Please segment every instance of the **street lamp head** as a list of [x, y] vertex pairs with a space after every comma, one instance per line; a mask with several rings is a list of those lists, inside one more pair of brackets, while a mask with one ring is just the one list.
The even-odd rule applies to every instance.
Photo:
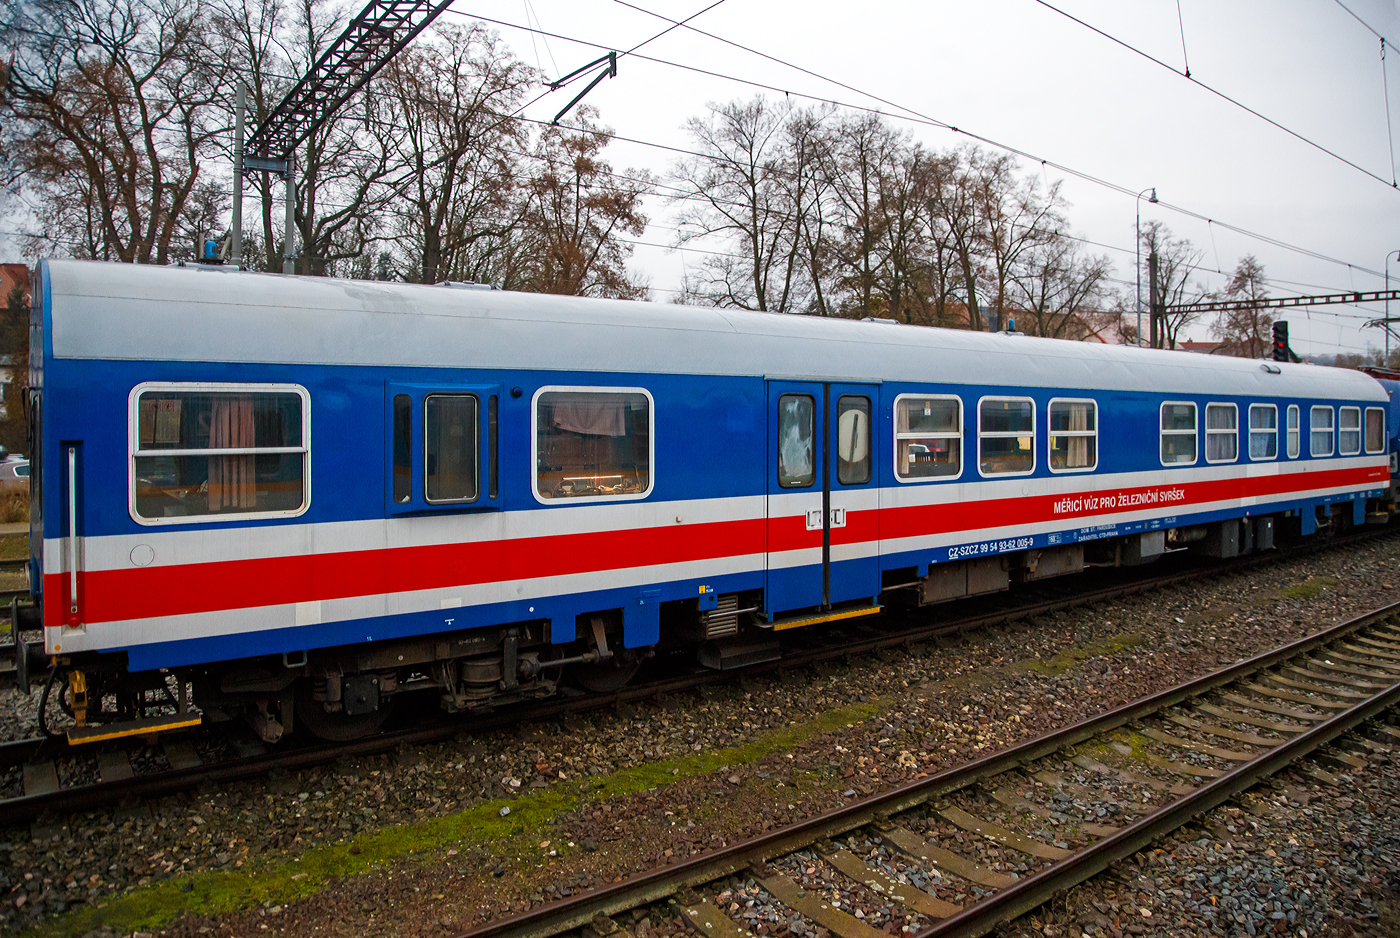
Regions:
[[1148, 200], [1149, 202], [1154, 204], [1158, 203], [1158, 198], [1154, 187], [1152, 190]]

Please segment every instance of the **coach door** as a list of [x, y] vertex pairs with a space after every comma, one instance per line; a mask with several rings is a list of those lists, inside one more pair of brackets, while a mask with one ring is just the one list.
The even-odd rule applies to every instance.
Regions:
[[879, 406], [878, 385], [770, 380], [769, 385], [769, 435], [767, 611], [772, 616], [799, 609], [824, 609], [858, 600], [872, 601], [879, 593], [877, 490], [872, 426]]

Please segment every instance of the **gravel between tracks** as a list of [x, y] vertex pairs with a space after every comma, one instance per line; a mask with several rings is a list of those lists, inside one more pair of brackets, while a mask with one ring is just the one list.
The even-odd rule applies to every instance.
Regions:
[[[59, 933], [206, 935], [442, 935], [805, 816], [965, 761], [1174, 684], [1400, 598], [1400, 537], [1180, 586], [834, 667], [815, 668], [572, 720], [532, 726], [111, 812], [93, 812], [37, 828], [0, 833], [0, 926], [12, 932], [41, 926]], [[1207, 841], [1198, 826], [1167, 853], [1182, 857], [1180, 873], [1233, 883], [1246, 859], [1261, 878], [1286, 847], [1299, 870], [1314, 862], [1299, 831], [1337, 857], [1335, 883], [1355, 868], [1377, 883], [1283, 898], [1308, 934], [1384, 934], [1385, 890], [1398, 882], [1395, 845], [1399, 830], [1393, 768], [1355, 776], [1367, 795], [1310, 792], [1306, 804], [1272, 804], [1268, 818], [1247, 817], [1251, 840]], [[1199, 899], [1145, 859], [1138, 868], [1165, 897], [1151, 918], [1141, 914], [1126, 885], [1103, 884], [1106, 926], [1063, 904], [1020, 926], [1026, 934], [1071, 934], [1087, 925], [1103, 934], [1212, 934]], [[880, 928], [913, 928], [860, 889], [846, 899]], [[767, 920], [753, 918], [760, 935], [826, 938], [811, 923]], [[651, 911], [629, 923], [639, 938], [670, 934], [678, 928], [671, 916]], [[1243, 934], [1289, 920], [1284, 919], [1215, 916], [1218, 931]], [[767, 901], [754, 882], [733, 880], [727, 904]], [[1300, 793], [1316, 784], [1296, 775]], [[954, 899], [954, 883], [934, 890]], [[1321, 913], [1326, 929], [1309, 927]]]

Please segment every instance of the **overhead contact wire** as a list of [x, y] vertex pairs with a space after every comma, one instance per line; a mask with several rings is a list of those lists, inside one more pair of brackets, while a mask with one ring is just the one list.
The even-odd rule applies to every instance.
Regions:
[[[1136, 196], [1136, 191], [1130, 188], [994, 139], [956, 126], [858, 88], [813, 72], [801, 66], [713, 34], [692, 25], [686, 25], [687, 29], [720, 42], [762, 57], [773, 62], [829, 82], [905, 112], [903, 119], [952, 131], [1014, 155], [1055, 167], [1059, 171], [1107, 189], [1129, 196]], [[1213, 219], [1201, 213], [1159, 200], [1164, 207], [1200, 221], [1212, 222], [1240, 234], [1286, 250], [1381, 277], [1381, 272], [1364, 267], [1243, 228]], [[788, 94], [809, 100], [879, 114], [884, 112], [823, 97], [789, 90], [723, 73], [719, 73], [671, 61], [644, 56], [638, 56], [645, 60], [707, 75], [762, 89]], [[510, 28], [521, 29], [520, 25], [454, 10], [463, 16], [470, 16]], [[670, 18], [620, 0], [614, 1], [665, 21], [675, 23]], [[598, 48], [605, 48], [589, 41], [560, 35], [558, 38]], [[1354, 167], [1388, 186], [1382, 178], [1361, 167]], [[1152, 59], [1165, 67], [1176, 71], [1171, 65]], [[1100, 31], [1085, 23], [1088, 28]], [[1207, 87], [1193, 78], [1192, 81]]]
[[1379, 175], [1321, 144], [1273, 119], [1238, 100], [1191, 76], [1188, 71], [1184, 73], [1170, 64], [1083, 20], [1045, 0], [1033, 1], [1110, 41], [1193, 83], [1199, 87], [1262, 120], [1279, 130], [1389, 187], [1400, 188], [1394, 178], [1388, 183]]

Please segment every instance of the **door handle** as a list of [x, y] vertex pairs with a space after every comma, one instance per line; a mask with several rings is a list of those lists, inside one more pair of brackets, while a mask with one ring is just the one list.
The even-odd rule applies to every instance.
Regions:
[[806, 511], [805, 516], [806, 530], [811, 531], [823, 529], [823, 512], [820, 508]]
[[70, 446], [67, 450], [68, 474], [68, 523], [67, 554], [70, 582], [70, 615], [75, 625], [78, 611], [78, 554], [76, 512], [76, 447]]
[[831, 508], [831, 528], [843, 528], [846, 524], [846, 508]]

